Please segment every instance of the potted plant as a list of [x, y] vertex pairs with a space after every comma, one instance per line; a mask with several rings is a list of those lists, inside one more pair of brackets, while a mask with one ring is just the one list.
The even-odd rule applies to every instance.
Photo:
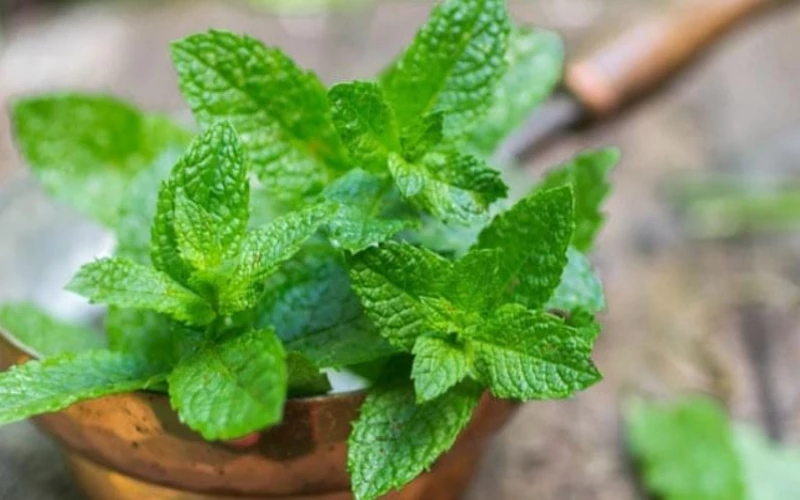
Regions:
[[[374, 80], [340, 83], [328, 89], [279, 51], [246, 36], [220, 31], [197, 34], [174, 43], [172, 51], [181, 90], [200, 128], [197, 133], [109, 96], [58, 94], [25, 98], [13, 103], [12, 118], [20, 151], [48, 193], [107, 226], [117, 238], [114, 254], [83, 265], [67, 288], [106, 307], [104, 334], [51, 317], [31, 303], [5, 304], [0, 313], [6, 340], [0, 344], [0, 359], [12, 368], [0, 375], [0, 424], [39, 415], [36, 421], [67, 446], [78, 478], [95, 498], [297, 498], [374, 498], [396, 491], [397, 498], [446, 498], [460, 491], [486, 437], [497, 430], [517, 401], [567, 398], [601, 380], [590, 356], [600, 327], [593, 316], [605, 307], [602, 288], [586, 256], [604, 219], [599, 208], [609, 189], [606, 179], [618, 156], [614, 150], [589, 151], [556, 169], [518, 201], [510, 201], [502, 174], [489, 166], [493, 150], [557, 84], [563, 52], [554, 34], [512, 26], [503, 0], [448, 0], [439, 5], [404, 53]], [[366, 388], [348, 392], [331, 391], [330, 373], [357, 373]]]

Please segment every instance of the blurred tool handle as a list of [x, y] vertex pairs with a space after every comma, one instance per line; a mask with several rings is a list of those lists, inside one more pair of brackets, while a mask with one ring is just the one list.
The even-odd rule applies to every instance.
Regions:
[[625, 34], [604, 48], [567, 68], [566, 83], [568, 89], [581, 103], [589, 114], [599, 117], [615, 112], [624, 105], [656, 87], [741, 21], [770, 5], [777, 4], [780, 0], [696, 0], [692, 6], [644, 24]]

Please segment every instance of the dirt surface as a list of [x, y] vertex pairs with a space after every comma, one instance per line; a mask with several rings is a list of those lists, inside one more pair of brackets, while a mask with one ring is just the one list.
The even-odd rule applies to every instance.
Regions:
[[[787, 147], [800, 139], [800, 60], [800, 9], [792, 5], [740, 31], [666, 92], [600, 129], [569, 137], [542, 153], [530, 167], [535, 173], [586, 146], [614, 144], [622, 148], [625, 159], [615, 175], [616, 188], [608, 209], [611, 218], [599, 243], [596, 261], [607, 285], [609, 308], [596, 359], [607, 380], [570, 401], [529, 404], [498, 438], [474, 484], [470, 499], [621, 500], [638, 497], [622, 444], [620, 410], [627, 398], [639, 395], [662, 397], [689, 390], [714, 394], [724, 401], [738, 418], [763, 424], [783, 439], [800, 445], [800, 338], [798, 241], [789, 237], [772, 237], [753, 242], [699, 242], [688, 236], [666, 196], [666, 186], [681, 174], [709, 170], [797, 173], [800, 168], [800, 148]], [[361, 16], [333, 16], [335, 23], [307, 16], [281, 20], [232, 3], [198, 1], [115, 7], [107, 3], [82, 6], [55, 14], [33, 15], [12, 25], [0, 62], [0, 100], [31, 91], [67, 88], [105, 90], [131, 98], [149, 109], [182, 110], [166, 49], [167, 41], [210, 26], [242, 30], [284, 48], [304, 65], [316, 69], [329, 81], [372, 74], [406, 42], [427, 13], [427, 2], [391, 2]], [[511, 3], [517, 18], [562, 30], [575, 53], [670, 2], [563, 0]], [[0, 498], [63, 499], [68, 483], [46, 444], [26, 423], [0, 429]], [[5, 116], [0, 124], [0, 181], [18, 171]], [[36, 476], [22, 497], [14, 483]]]

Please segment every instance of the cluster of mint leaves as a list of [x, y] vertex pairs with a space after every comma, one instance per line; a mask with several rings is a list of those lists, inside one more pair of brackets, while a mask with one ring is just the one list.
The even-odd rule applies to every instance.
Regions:
[[375, 498], [412, 480], [452, 446], [486, 389], [497, 397], [526, 401], [568, 397], [601, 379], [590, 357], [600, 328], [593, 315], [605, 308], [602, 288], [586, 256], [603, 221], [601, 205], [609, 190], [607, 176], [619, 158], [615, 150], [588, 151], [551, 172], [514, 204], [501, 173], [489, 166], [496, 147], [554, 89], [564, 58], [558, 37], [540, 30], [512, 26], [504, 0], [448, 0], [440, 4], [403, 54], [374, 80], [343, 83], [327, 89], [314, 74], [300, 68], [282, 52], [249, 37], [221, 31], [192, 35], [171, 46], [180, 88], [201, 130], [197, 135], [163, 116], [142, 112], [129, 104], [107, 96], [60, 94], [18, 100], [11, 113], [20, 150], [48, 193], [112, 229], [118, 242], [113, 256], [94, 261], [80, 269], [67, 288], [107, 307], [104, 338], [88, 328], [67, 324], [24, 302], [0, 306], [0, 326], [40, 358], [0, 374], [0, 424], [64, 408], [84, 399], [141, 389], [167, 392], [181, 420], [208, 440], [234, 439], [279, 423], [286, 398], [326, 394], [332, 387], [323, 369], [347, 369], [374, 380], [350, 439], [348, 465], [357, 499]]
[[723, 407], [707, 397], [687, 396], [674, 401], [653, 403], [637, 401], [627, 409], [627, 435], [630, 449], [639, 463], [645, 484], [649, 491], [666, 500], [692, 499], [715, 500], [782, 500], [796, 497], [800, 489], [800, 450], [772, 443], [757, 429], [740, 424], [732, 424]]

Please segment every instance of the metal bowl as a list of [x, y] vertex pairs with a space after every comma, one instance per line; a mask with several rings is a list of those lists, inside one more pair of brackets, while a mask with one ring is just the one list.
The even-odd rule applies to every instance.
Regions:
[[[346, 462], [346, 441], [365, 395], [360, 391], [287, 401], [283, 423], [261, 434], [258, 444], [244, 448], [208, 442], [179, 422], [165, 395], [143, 392], [122, 394], [76, 404], [64, 411], [35, 418], [36, 424], [62, 444], [78, 481], [91, 498], [106, 500], [196, 500], [238, 498], [332, 500], [351, 498]], [[99, 311], [63, 289], [63, 285], [82, 263], [109, 252], [113, 242], [110, 235], [63, 206], [52, 203], [32, 181], [17, 181], [0, 194], [0, 301], [31, 299], [55, 314], [78, 321], [90, 321]], [[518, 404], [485, 396], [482, 400], [473, 419], [452, 450], [438, 461], [435, 467], [402, 490], [386, 497], [394, 499], [457, 499], [469, 483], [488, 440], [509, 420]], [[35, 357], [7, 335], [0, 335], [0, 370]]]

